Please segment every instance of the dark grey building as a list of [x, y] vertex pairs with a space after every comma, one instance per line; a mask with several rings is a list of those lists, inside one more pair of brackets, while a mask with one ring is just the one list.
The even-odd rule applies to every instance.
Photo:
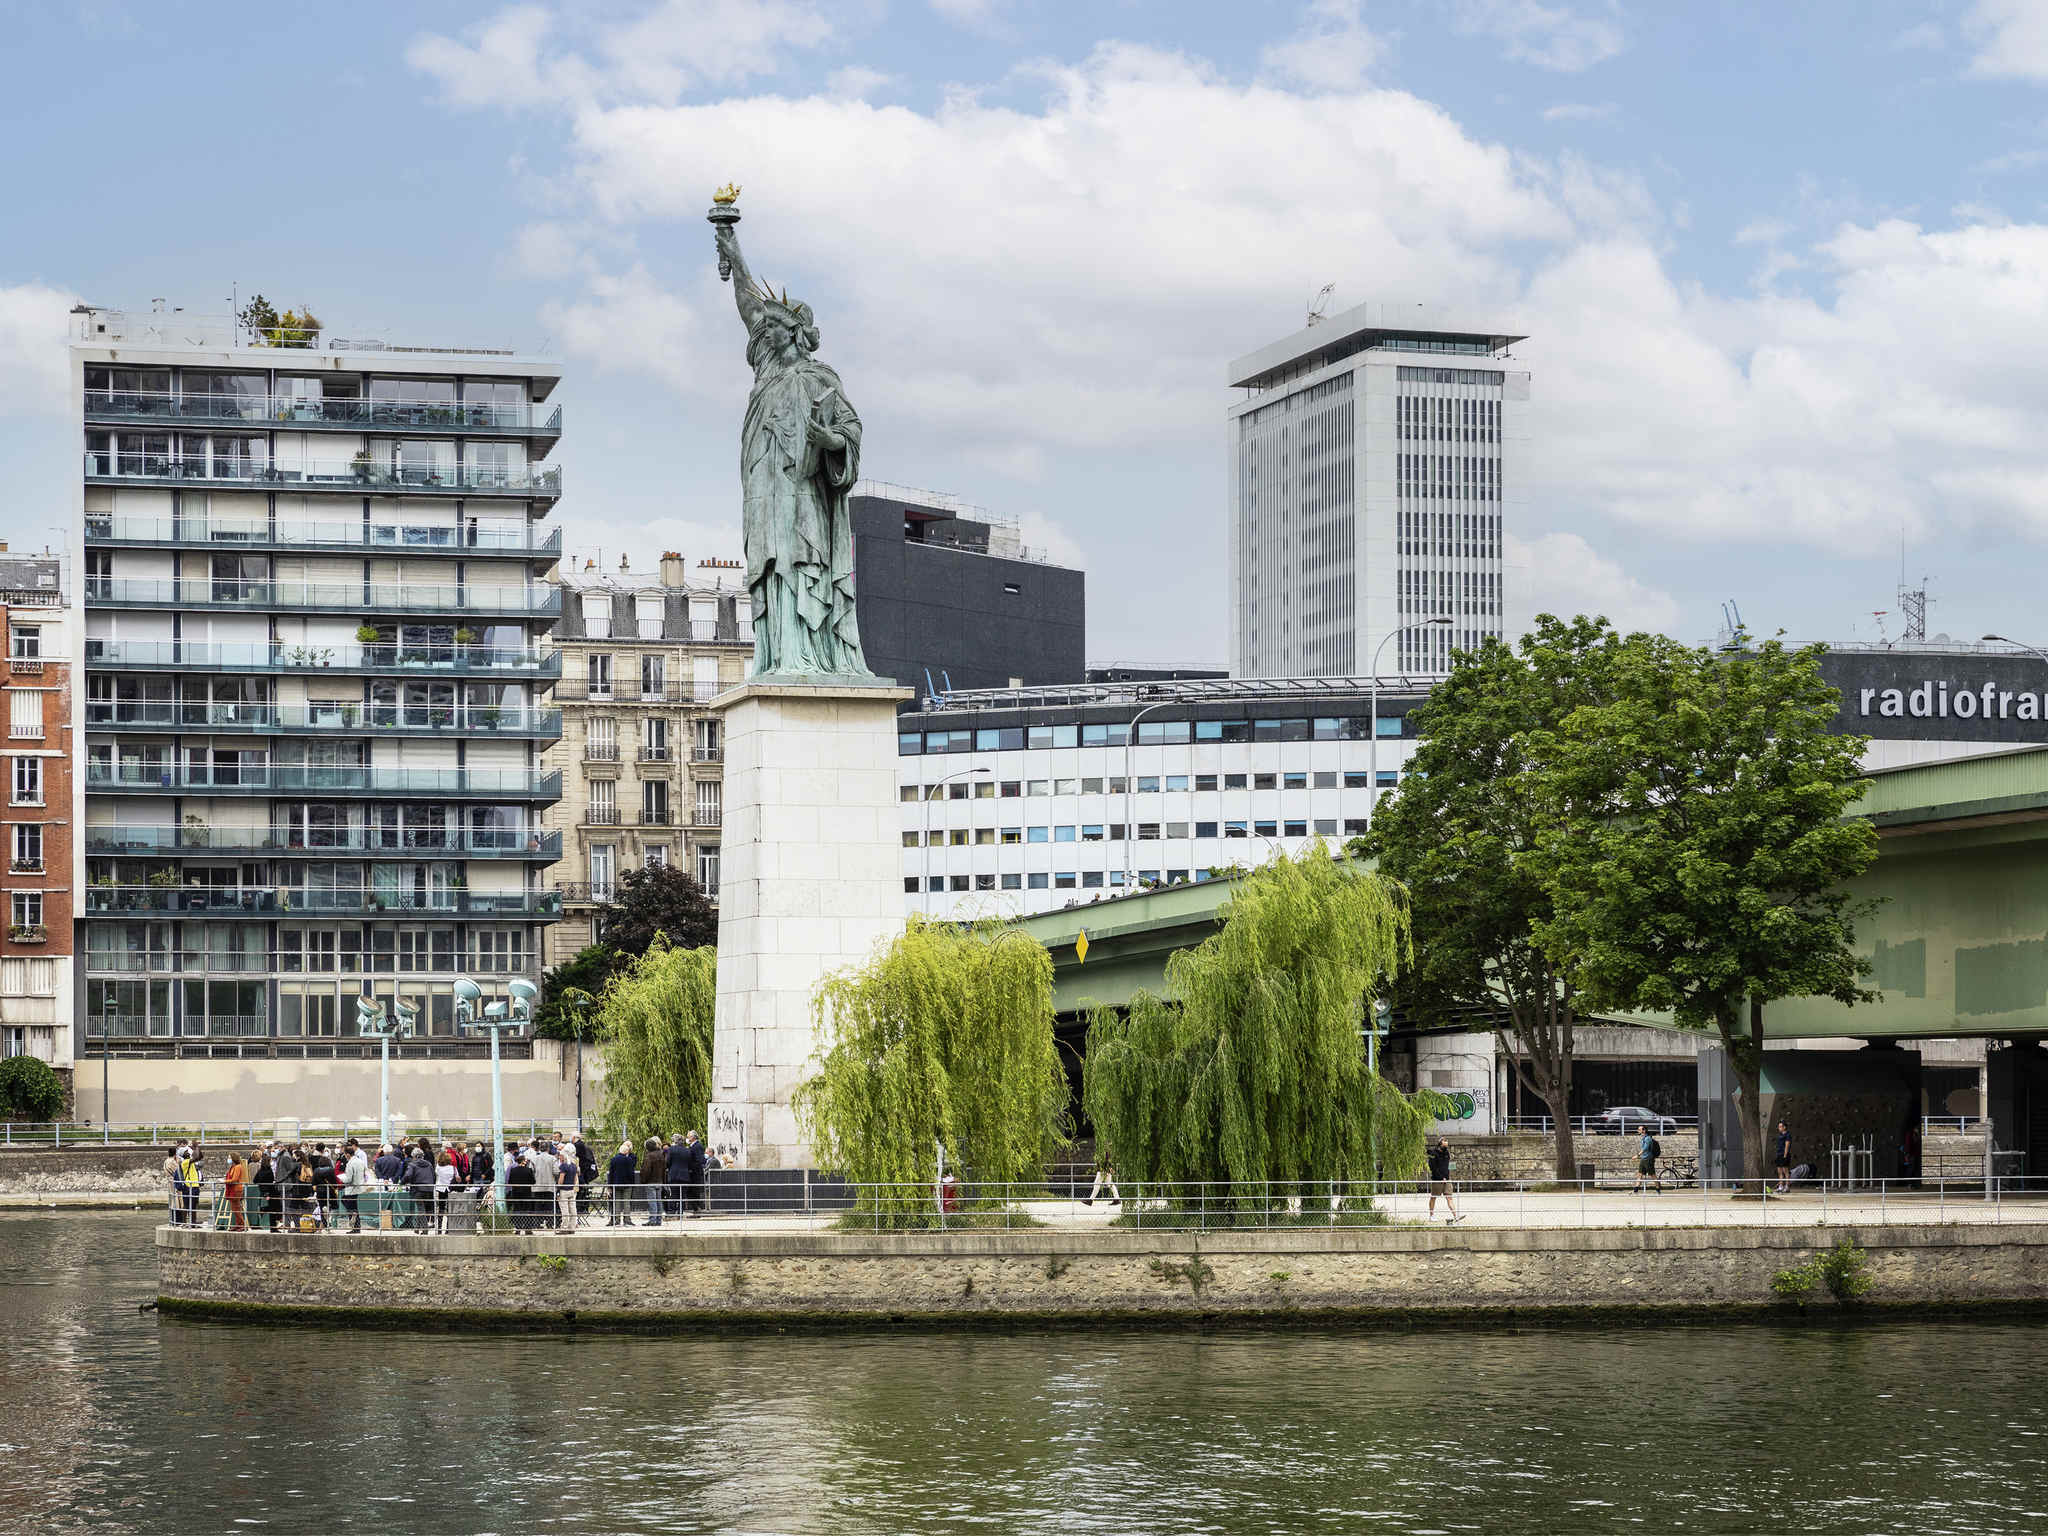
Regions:
[[1027, 554], [1015, 525], [942, 494], [863, 480], [850, 499], [854, 532], [858, 620], [866, 658], [871, 669], [925, 695], [933, 691], [1079, 683], [1085, 675], [1085, 574]]

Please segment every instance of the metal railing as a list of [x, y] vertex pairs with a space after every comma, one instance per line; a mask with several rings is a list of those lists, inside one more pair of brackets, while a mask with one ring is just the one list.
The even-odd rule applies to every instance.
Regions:
[[400, 829], [349, 827], [300, 831], [258, 828], [158, 825], [88, 826], [85, 836], [87, 853], [118, 856], [201, 851], [229, 851], [239, 854], [275, 853], [401, 855], [532, 858], [552, 861], [560, 857], [561, 833], [495, 828]]
[[586, 809], [582, 819], [585, 825], [600, 826], [617, 826], [622, 824], [621, 812], [615, 807], [593, 807]]
[[[1633, 1134], [1647, 1127], [1655, 1134], [1698, 1129], [1699, 1115], [1666, 1115], [1653, 1111], [1648, 1116], [1631, 1116], [1624, 1119], [1611, 1119], [1601, 1114], [1569, 1116], [1570, 1128], [1574, 1134]], [[1552, 1133], [1554, 1122], [1549, 1115], [1499, 1116], [1497, 1122], [1503, 1130], [1537, 1132], [1548, 1135]]]
[[541, 403], [469, 402], [351, 398], [310, 399], [292, 395], [90, 390], [85, 393], [85, 415], [90, 420], [140, 421], [165, 424], [232, 423], [297, 428], [324, 426], [554, 436], [562, 432], [562, 406]]
[[189, 703], [151, 700], [120, 702], [87, 699], [85, 721], [88, 727], [140, 729], [418, 731], [472, 735], [496, 734], [557, 738], [562, 730], [559, 710], [504, 706], [423, 705], [343, 702], [301, 705], [258, 703]]
[[[0, 1122], [0, 1146], [110, 1145], [125, 1142], [163, 1148], [184, 1144], [248, 1147], [272, 1140], [283, 1143], [360, 1141], [374, 1144], [380, 1130], [376, 1116], [349, 1116], [167, 1122]], [[436, 1143], [490, 1141], [490, 1120], [420, 1120], [394, 1116], [391, 1132], [408, 1139], [428, 1139]], [[532, 1120], [506, 1123], [505, 1134], [527, 1140], [543, 1134], [570, 1137], [577, 1133], [574, 1121], [554, 1123]]]
[[175, 790], [259, 794], [296, 793], [398, 795], [435, 793], [532, 799], [559, 799], [561, 772], [435, 768], [379, 768], [327, 765], [292, 765], [268, 763], [214, 764], [151, 764], [142, 762], [91, 760], [87, 766], [87, 787], [111, 791]]
[[620, 753], [616, 743], [606, 743], [586, 742], [583, 754], [585, 761], [615, 763], [619, 761]]
[[86, 542], [198, 545], [283, 546], [343, 549], [374, 548], [405, 552], [484, 552], [511, 555], [559, 555], [563, 530], [557, 525], [543, 533], [529, 523], [515, 530], [455, 524], [394, 523], [384, 519], [320, 521], [183, 517], [149, 518], [90, 511], [85, 516]]
[[93, 669], [162, 668], [184, 671], [264, 672], [307, 671], [431, 673], [435, 676], [508, 673], [540, 677], [560, 676], [561, 653], [527, 648], [497, 648], [443, 644], [304, 645], [115, 640], [87, 637], [84, 658]]
[[327, 891], [296, 888], [106, 885], [87, 886], [83, 911], [87, 915], [179, 913], [211, 917], [346, 916], [406, 915], [540, 917], [559, 916], [562, 899], [553, 892], [479, 892], [466, 889], [422, 892]]
[[643, 808], [638, 815], [638, 824], [642, 826], [658, 826], [665, 827], [671, 825], [671, 812], [666, 809], [651, 809]]
[[621, 705], [684, 704], [708, 702], [737, 683], [697, 684], [692, 682], [668, 684], [658, 692], [622, 686], [592, 688], [587, 683], [569, 682], [557, 688], [553, 694], [558, 701], [585, 703], [608, 703]]
[[562, 493], [561, 467], [472, 464], [412, 464], [353, 460], [309, 461], [291, 467], [274, 464], [265, 456], [210, 456], [197, 460], [148, 449], [123, 448], [118, 451], [88, 450], [84, 456], [84, 475], [89, 482], [134, 481], [212, 485], [262, 485], [298, 490], [369, 492], [391, 490], [411, 494], [475, 492], [556, 497]]
[[699, 828], [714, 828], [721, 826], [722, 816], [720, 808], [697, 805], [691, 814], [690, 825]]
[[695, 763], [721, 763], [724, 755], [722, 747], [693, 747], [691, 751], [691, 760]]
[[641, 763], [668, 763], [671, 759], [670, 749], [665, 747], [648, 747], [644, 746], [639, 749], [637, 760]]
[[526, 617], [560, 614], [562, 598], [561, 588], [545, 583], [530, 587], [439, 584], [320, 583], [239, 579], [152, 580], [88, 577], [87, 601], [112, 606], [151, 608], [239, 608], [266, 611], [302, 610], [327, 612], [392, 611], [433, 614], [499, 614]]

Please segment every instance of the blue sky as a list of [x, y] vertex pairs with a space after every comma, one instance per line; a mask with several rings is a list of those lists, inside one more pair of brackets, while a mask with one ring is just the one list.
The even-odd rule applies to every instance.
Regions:
[[76, 454], [61, 414], [61, 313], [72, 301], [224, 310], [232, 287], [313, 305], [337, 335], [544, 349], [570, 366], [562, 521], [577, 552], [737, 554], [732, 443], [745, 386], [740, 340], [701, 215], [713, 184], [745, 183], [743, 239], [756, 269], [815, 304], [831, 360], [867, 422], [866, 473], [952, 492], [1023, 518], [1028, 540], [1089, 567], [1094, 659], [1221, 659], [1225, 651], [1223, 364], [1296, 326], [1310, 293], [1334, 281], [1337, 302], [1428, 302], [1524, 329], [1536, 390], [1532, 488], [1513, 546], [1534, 604], [1709, 637], [1729, 596], [1754, 626], [1810, 638], [1873, 637], [1900, 570], [1933, 578], [1935, 629], [2044, 638], [2025, 576], [2048, 535], [2048, 225], [2048, 7], [2025, 0], [1669, 6], [1585, 0], [1042, 5], [982, 0], [658, 0], [475, 8], [96, 5], [10, 8], [8, 240], [0, 255], [0, 448], [16, 471], [4, 535], [39, 545], [68, 507]]

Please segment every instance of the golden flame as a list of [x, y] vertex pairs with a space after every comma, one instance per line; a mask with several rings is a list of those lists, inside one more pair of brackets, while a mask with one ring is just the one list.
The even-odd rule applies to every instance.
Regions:
[[735, 183], [729, 183], [714, 192], [713, 197], [714, 204], [729, 205], [737, 201], [740, 194], [740, 186]]

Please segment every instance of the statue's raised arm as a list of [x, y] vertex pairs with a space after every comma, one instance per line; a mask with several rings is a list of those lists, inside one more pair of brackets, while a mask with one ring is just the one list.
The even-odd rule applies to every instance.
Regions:
[[721, 223], [715, 226], [715, 242], [720, 260], [721, 276], [730, 276], [741, 320], [751, 329], [760, 312], [762, 295], [741, 252], [735, 225], [731, 223]]

